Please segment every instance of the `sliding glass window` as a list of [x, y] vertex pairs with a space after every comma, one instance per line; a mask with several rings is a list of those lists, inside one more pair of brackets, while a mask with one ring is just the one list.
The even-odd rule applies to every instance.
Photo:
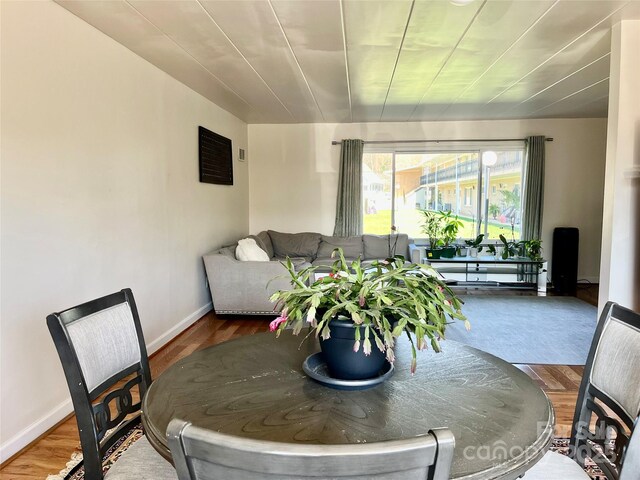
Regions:
[[471, 238], [482, 232], [487, 239], [497, 239], [500, 234], [518, 240], [520, 236], [522, 215], [521, 206], [524, 160], [524, 150], [522, 146], [514, 147], [482, 147], [482, 149], [411, 152], [366, 151], [363, 157], [363, 205], [364, 233], [388, 234], [392, 226], [414, 238], [424, 238], [422, 210], [450, 211], [461, 219], [464, 225], [459, 234], [459, 238]]

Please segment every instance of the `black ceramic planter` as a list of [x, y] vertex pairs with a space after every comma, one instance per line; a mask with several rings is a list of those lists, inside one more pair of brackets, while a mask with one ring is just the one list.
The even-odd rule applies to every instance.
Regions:
[[[372, 335], [370, 334], [372, 349], [370, 355], [364, 355], [362, 345], [357, 353], [353, 351], [355, 339], [355, 328], [352, 320], [334, 319], [329, 323], [330, 337], [327, 341], [320, 339], [320, 344], [326, 364], [332, 377], [347, 380], [360, 380], [378, 376], [386, 361], [386, 355], [378, 349]], [[365, 328], [360, 326], [361, 342], [364, 341]]]
[[445, 258], [449, 259], [454, 257], [455, 256], [456, 248], [454, 247], [443, 247], [440, 253], [440, 258]]
[[437, 259], [441, 257], [442, 250], [441, 248], [438, 248], [434, 249], [426, 249], [425, 253], [428, 260]]

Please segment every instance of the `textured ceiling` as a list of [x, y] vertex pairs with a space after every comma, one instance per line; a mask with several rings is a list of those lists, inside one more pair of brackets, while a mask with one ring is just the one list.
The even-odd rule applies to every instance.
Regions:
[[57, 0], [59, 4], [212, 101], [249, 123], [356, 122], [606, 116], [607, 108], [611, 25], [621, 19], [640, 18], [640, 1], [531, 1], [477, 0], [460, 7], [447, 1], [301, 0], [239, 0], [233, 1], [163, 0]]

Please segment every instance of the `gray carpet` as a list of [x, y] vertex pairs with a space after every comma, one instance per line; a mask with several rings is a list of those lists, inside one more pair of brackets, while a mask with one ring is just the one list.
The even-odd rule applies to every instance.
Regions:
[[597, 322], [597, 308], [573, 297], [493, 296], [465, 295], [460, 297], [465, 303], [461, 309], [473, 326], [468, 333], [460, 321], [448, 326], [446, 338], [460, 342], [488, 352], [511, 363], [576, 365], [585, 364]]

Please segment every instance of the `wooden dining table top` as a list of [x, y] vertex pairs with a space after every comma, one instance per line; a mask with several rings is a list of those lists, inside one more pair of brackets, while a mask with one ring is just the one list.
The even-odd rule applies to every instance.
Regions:
[[143, 400], [142, 419], [149, 442], [166, 458], [171, 459], [165, 432], [170, 419], [179, 418], [201, 427], [240, 437], [304, 444], [346, 444], [404, 439], [426, 434], [431, 428], [448, 427], [455, 436], [456, 445], [451, 479], [516, 479], [544, 455], [553, 437], [554, 410], [545, 393], [524, 373], [512, 365], [487, 353], [453, 341], [442, 341], [442, 353], [418, 351], [418, 365], [415, 375], [410, 374], [411, 350], [408, 341], [401, 336], [395, 348], [396, 358], [394, 375], [380, 385], [366, 390], [350, 391], [337, 390], [318, 383], [306, 376], [301, 367], [306, 357], [320, 349], [313, 335], [303, 342], [304, 332], [297, 337], [286, 331], [278, 338], [268, 332], [240, 338], [197, 351], [173, 364], [153, 382]]

